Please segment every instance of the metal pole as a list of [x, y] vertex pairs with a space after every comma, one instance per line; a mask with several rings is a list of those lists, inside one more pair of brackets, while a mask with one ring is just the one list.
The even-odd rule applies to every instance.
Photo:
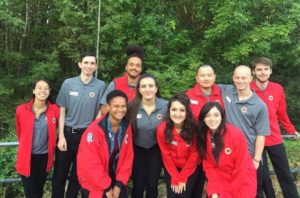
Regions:
[[96, 49], [96, 53], [97, 65], [98, 67], [95, 72], [95, 77], [98, 78], [98, 74], [99, 62], [99, 50], [100, 34], [100, 23], [101, 19], [100, 21], [101, 17], [101, 0], [98, 0], [98, 16], [97, 35]]

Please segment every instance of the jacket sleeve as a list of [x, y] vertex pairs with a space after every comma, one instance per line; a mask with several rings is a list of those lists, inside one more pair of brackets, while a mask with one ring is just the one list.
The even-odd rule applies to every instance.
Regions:
[[108, 172], [108, 162], [105, 162], [105, 156], [106, 154], [103, 148], [103, 144], [105, 147], [104, 141], [107, 141], [101, 137], [98, 132], [89, 127], [84, 133], [81, 139], [77, 157], [77, 170], [79, 182], [87, 184], [90, 188], [89, 191], [103, 191], [110, 187], [111, 183], [111, 179]]
[[132, 132], [131, 125], [129, 125], [124, 138], [122, 144], [119, 157], [116, 174], [116, 186], [117, 184], [120, 188], [121, 186], [119, 185], [123, 185], [126, 186], [131, 175], [133, 162], [134, 155], [132, 139]]
[[293, 134], [297, 131], [296, 130], [294, 126], [291, 122], [288, 116], [286, 108], [286, 100], [285, 95], [283, 90], [282, 89], [280, 99], [278, 107], [278, 109], [277, 113], [278, 119], [281, 125], [287, 133], [292, 134]]
[[19, 106], [16, 110], [15, 120], [16, 124], [16, 133], [18, 140], [20, 139], [21, 131], [20, 120], [21, 122], [20, 118], [21, 120], [20, 115], [20, 110]]
[[199, 154], [198, 154], [195, 142], [194, 140], [190, 147], [190, 154], [184, 166], [180, 172], [179, 174], [179, 178], [180, 182], [186, 183], [188, 179], [189, 176], [193, 174], [196, 169], [196, 168], [199, 163]]
[[254, 174], [253, 177], [256, 178], [256, 171], [253, 164], [252, 159], [248, 150], [247, 143], [244, 135], [240, 132], [234, 134], [234, 137], [232, 142], [234, 146], [233, 147], [234, 155], [235, 167], [232, 176], [233, 180], [232, 181], [232, 186], [237, 192], [235, 193], [240, 195], [236, 197], [252, 197], [250, 195], [255, 198], [256, 190], [256, 180], [252, 181], [251, 172]]
[[163, 162], [166, 169], [171, 177], [171, 184], [174, 185], [178, 185], [179, 181], [179, 173], [172, 159], [171, 153], [168, 147], [167, 143], [165, 139], [164, 133], [164, 129], [163, 125], [160, 125], [157, 130], [157, 141], [160, 149]]

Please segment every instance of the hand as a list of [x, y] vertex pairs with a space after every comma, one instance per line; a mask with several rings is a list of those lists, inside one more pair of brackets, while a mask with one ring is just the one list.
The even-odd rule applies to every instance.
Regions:
[[180, 185], [172, 185], [171, 183], [171, 188], [173, 192], [178, 193], [178, 186]]
[[115, 198], [119, 198], [121, 190], [118, 186], [114, 186], [112, 193], [112, 197]]
[[293, 139], [298, 140], [300, 137], [300, 135], [296, 130], [295, 134], [295, 138]]
[[186, 190], [186, 183], [184, 183], [180, 182], [178, 186], [178, 193], [181, 193]]
[[57, 146], [60, 151], [67, 151], [67, 143], [65, 137], [60, 137], [58, 141]]
[[254, 166], [257, 171], [258, 168], [260, 163], [256, 160], [253, 159]]
[[109, 198], [113, 198], [113, 190], [111, 189], [107, 192], [106, 193], [106, 197]]
[[211, 198], [218, 198], [218, 194], [212, 194]]

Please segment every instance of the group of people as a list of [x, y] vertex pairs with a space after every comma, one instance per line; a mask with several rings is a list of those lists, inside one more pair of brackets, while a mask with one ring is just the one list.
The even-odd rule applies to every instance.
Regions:
[[[21, 176], [26, 198], [41, 198], [46, 178], [53, 165], [53, 160], [55, 155], [52, 189], [52, 198], [76, 198], [80, 190], [83, 198], [127, 198], [128, 194], [126, 186], [131, 177], [133, 182], [131, 198], [158, 198], [158, 183], [163, 169], [168, 198], [201, 198], [206, 183], [206, 196], [210, 198], [245, 198], [276, 197], [269, 175], [266, 154], [268, 153], [285, 198], [299, 197], [293, 177], [290, 172], [279, 125], [298, 139], [299, 135], [287, 115], [284, 91], [280, 85], [269, 80], [272, 70], [272, 60], [263, 57], [254, 61], [251, 68], [242, 64], [235, 68], [232, 76], [234, 85], [215, 84], [216, 75], [211, 65], [201, 65], [195, 74], [196, 81], [195, 86], [184, 93], [177, 93], [167, 101], [161, 98], [158, 83], [153, 75], [146, 73], [142, 74], [144, 55], [143, 49], [138, 46], [128, 46], [126, 50], [127, 58], [124, 75], [111, 81], [106, 88], [104, 82], [95, 78], [93, 74], [97, 67], [95, 55], [88, 53], [82, 54], [78, 65], [81, 70], [80, 76], [67, 79], [62, 83], [55, 105], [48, 100], [51, 90], [50, 83], [45, 79], [36, 80], [32, 90], [33, 96], [29, 102], [19, 105], [16, 111], [16, 130], [19, 142], [16, 169]], [[58, 125], [58, 134], [56, 139], [56, 129]], [[66, 189], [66, 179], [69, 181]]]

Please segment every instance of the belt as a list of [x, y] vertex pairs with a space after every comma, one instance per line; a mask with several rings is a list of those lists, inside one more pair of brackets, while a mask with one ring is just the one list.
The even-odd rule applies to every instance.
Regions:
[[74, 134], [78, 133], [82, 133], [87, 129], [85, 128], [75, 128], [67, 126], [65, 126], [65, 130], [69, 131]]

